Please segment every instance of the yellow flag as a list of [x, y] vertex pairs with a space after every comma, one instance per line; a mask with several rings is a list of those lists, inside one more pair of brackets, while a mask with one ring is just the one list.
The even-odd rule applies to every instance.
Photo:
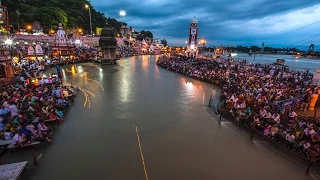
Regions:
[[101, 35], [102, 28], [96, 27], [96, 35]]

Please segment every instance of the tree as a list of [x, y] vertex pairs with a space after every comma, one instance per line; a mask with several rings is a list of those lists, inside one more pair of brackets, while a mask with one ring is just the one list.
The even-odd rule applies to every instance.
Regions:
[[137, 36], [137, 40], [142, 41], [143, 39], [150, 38], [151, 38], [152, 40], [153, 36], [152, 32], [143, 30], [141, 30]]
[[145, 31], [145, 37], [151, 38], [152, 40], [153, 36], [152, 32], [148, 31]]
[[162, 42], [161, 43], [165, 46], [167, 46], [167, 41], [168, 40], [164, 39], [160, 41]]
[[43, 8], [38, 8], [33, 14], [33, 20], [39, 21], [42, 26], [43, 24], [43, 29], [46, 33], [47, 32], [52, 28], [56, 28], [60, 22], [65, 27], [66, 27], [68, 20], [67, 15], [62, 9], [53, 7], [45, 7]]
[[[18, 19], [19, 21], [19, 26], [22, 28], [36, 21], [40, 22], [42, 29], [46, 32], [51, 29], [55, 29], [58, 25], [58, 23], [62, 23], [65, 28], [82, 28], [84, 32], [90, 32], [90, 27], [88, 9], [85, 8], [85, 4], [91, 4], [86, 0], [2, 0], [2, 4], [8, 8], [9, 16], [9, 23], [13, 25], [18, 26]], [[91, 6], [92, 28], [94, 29], [97, 27], [103, 27], [108, 20], [109, 25], [115, 29], [119, 34], [122, 25], [128, 25], [124, 22], [120, 22], [113, 18], [107, 18], [104, 13], [97, 11]], [[145, 31], [143, 37], [149, 36], [147, 37], [153, 38], [153, 34], [149, 31]], [[20, 14], [18, 16], [15, 12], [19, 10]]]

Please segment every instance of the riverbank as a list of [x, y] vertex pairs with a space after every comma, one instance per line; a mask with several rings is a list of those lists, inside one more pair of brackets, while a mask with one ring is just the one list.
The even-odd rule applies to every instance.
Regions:
[[[20, 74], [17, 74], [14, 83], [10, 85], [2, 87], [0, 91], [0, 104], [4, 105], [0, 109], [0, 121], [1, 127], [0, 140], [2, 164], [21, 162], [28, 162], [29, 166], [24, 166], [24, 168], [30, 168], [37, 164], [42, 155], [36, 153], [36, 148], [47, 146], [51, 144], [58, 125], [64, 121], [69, 108], [73, 104], [74, 99], [77, 94], [77, 88], [69, 87], [62, 83], [58, 76], [53, 75], [49, 78], [41, 78], [38, 83], [31, 81], [31, 74], [27, 69]], [[0, 173], [0, 179], [15, 178], [20, 174]], [[12, 169], [13, 173], [16, 170]]]

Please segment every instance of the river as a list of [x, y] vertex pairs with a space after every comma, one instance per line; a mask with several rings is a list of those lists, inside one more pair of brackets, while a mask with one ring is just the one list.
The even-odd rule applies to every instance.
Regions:
[[[96, 180], [100, 179], [109, 180], [217, 180], [237, 179], [256, 180], [282, 179], [299, 180], [307, 180], [312, 179], [302, 168], [271, 151], [258, 141], [251, 140], [249, 133], [229, 122], [225, 121], [218, 123], [218, 118], [207, 106], [211, 94], [216, 102], [220, 92], [218, 87], [205, 83], [162, 69], [155, 64], [156, 57], [147, 55], [126, 58], [119, 60], [117, 65], [100, 65], [91, 63], [63, 66], [62, 70], [64, 80], [81, 88], [74, 104], [70, 109], [65, 121], [56, 129], [53, 143], [45, 144], [37, 150], [37, 154], [43, 154], [38, 165], [27, 170], [22, 179], [27, 180]], [[7, 160], [14, 161], [27, 160], [30, 156], [26, 149], [24, 157], [22, 151], [14, 154], [7, 153]]]
[[289, 66], [291, 70], [292, 69], [302, 71], [308, 68], [311, 72], [315, 72], [315, 69], [320, 67], [320, 59], [310, 59], [303, 57], [299, 57], [299, 58], [294, 55], [287, 55], [267, 54], [258, 54], [249, 56], [247, 53], [239, 53], [233, 58], [245, 59], [250, 63], [255, 62], [253, 63], [271, 64], [277, 61], [275, 60], [278, 59], [285, 59], [285, 65]]

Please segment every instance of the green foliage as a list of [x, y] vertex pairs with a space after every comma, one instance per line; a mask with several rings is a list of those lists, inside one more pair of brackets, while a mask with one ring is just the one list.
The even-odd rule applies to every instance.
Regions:
[[165, 46], [167, 46], [167, 41], [168, 40], [164, 39], [160, 41], [162, 42], [161, 43]]
[[[80, 28], [84, 29], [84, 33], [90, 33], [89, 10], [84, 6], [90, 3], [86, 0], [2, 0], [2, 4], [8, 8], [9, 14], [9, 20], [11, 25], [13, 25], [14, 29], [18, 29], [18, 24], [20, 28], [24, 28], [28, 25], [32, 24], [34, 21], [38, 21], [45, 33], [52, 29], [56, 29], [59, 23], [62, 23], [64, 27], [69, 29]], [[90, 8], [92, 20], [92, 28], [94, 32], [97, 27], [103, 27], [106, 22], [112, 27], [119, 33], [122, 25], [128, 25], [125, 23], [120, 22], [113, 18], [107, 18], [104, 13], [99, 12], [95, 10], [91, 5]], [[148, 37], [153, 39], [153, 34], [149, 31], [143, 31], [141, 37], [144, 38]], [[21, 13], [17, 14], [17, 9]]]
[[[232, 51], [243, 52], [247, 53], [251, 51], [250, 50], [253, 52], [257, 52], [261, 51], [261, 48], [257, 46], [249, 46], [251, 47], [245, 46], [239, 46], [235, 47], [232, 47], [231, 49]], [[300, 50], [296, 48], [275, 48], [266, 46], [264, 49], [264, 52], [271, 53], [276, 53], [280, 51], [283, 52], [288, 52], [292, 51], [295, 52], [299, 52]], [[227, 50], [229, 50], [228, 47]]]
[[140, 31], [137, 37], [137, 40], [142, 41], [144, 39], [149, 38], [153, 38], [153, 36], [152, 32], [148, 31], [147, 31], [141, 30], [143, 31]]
[[47, 31], [51, 29], [52, 28], [56, 28], [60, 22], [61, 24], [62, 22], [63, 27], [66, 27], [67, 25], [68, 19], [67, 15], [62, 9], [54, 7], [45, 7], [43, 8], [39, 8], [34, 11], [32, 15], [33, 15], [32, 19], [35, 21], [39, 21], [44, 31]]
[[[89, 10], [85, 8], [85, 4], [90, 4], [85, 0], [2, 0], [2, 4], [8, 8], [9, 14], [9, 19], [10, 23], [16, 30], [19, 24], [20, 28], [24, 28], [28, 25], [36, 21], [40, 22], [42, 28], [46, 32], [52, 28], [57, 28], [59, 23], [62, 23], [65, 28], [83, 28], [85, 32], [89, 33], [90, 31]], [[93, 30], [97, 27], [102, 27], [106, 24], [107, 19], [103, 13], [98, 12], [91, 6], [92, 26]], [[114, 19], [114, 26], [119, 27], [117, 28], [119, 31], [122, 24]], [[17, 9], [20, 13], [19, 15], [16, 13]]]

